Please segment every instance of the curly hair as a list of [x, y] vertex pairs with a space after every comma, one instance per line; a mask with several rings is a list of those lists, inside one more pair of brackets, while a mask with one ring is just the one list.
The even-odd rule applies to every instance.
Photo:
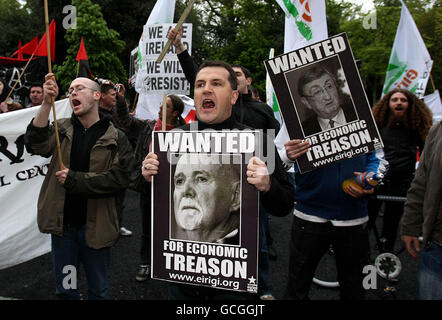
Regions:
[[388, 127], [391, 123], [391, 115], [389, 106], [389, 102], [392, 95], [399, 92], [405, 95], [408, 101], [407, 118], [404, 124], [409, 128], [418, 132], [421, 139], [424, 141], [432, 124], [432, 112], [423, 101], [410, 91], [404, 89], [396, 88], [390, 91], [376, 103], [372, 110], [378, 128]]

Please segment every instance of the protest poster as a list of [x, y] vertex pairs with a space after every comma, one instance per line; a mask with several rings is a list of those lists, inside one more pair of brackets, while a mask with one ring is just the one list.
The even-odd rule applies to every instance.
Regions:
[[265, 61], [265, 65], [271, 79], [282, 114], [290, 139], [300, 139], [307, 140], [311, 143], [311, 147], [307, 153], [297, 159], [298, 169], [303, 173], [325, 166], [334, 162], [362, 155], [384, 147], [374, 120], [369, 103], [362, 84], [346, 33], [343, 33], [296, 50], [288, 52]]
[[[175, 24], [169, 23], [144, 25], [143, 38], [140, 47], [141, 63], [143, 64], [137, 71], [142, 74], [136, 76], [142, 77], [142, 85], [139, 86], [140, 93], [171, 93], [188, 95], [190, 92], [190, 85], [186, 79], [175, 51], [175, 47], [171, 45], [162, 62], [158, 64], [156, 61], [168, 40], [166, 35], [170, 29], [175, 27]], [[192, 41], [192, 24], [186, 22], [183, 26], [182, 42], [190, 54]]]
[[152, 199], [152, 278], [174, 282], [229, 290], [256, 293], [258, 281], [258, 212], [259, 194], [256, 188], [247, 182], [246, 172], [249, 159], [259, 153], [259, 133], [254, 131], [192, 131], [173, 130], [165, 132], [153, 132], [153, 152], [158, 155], [159, 165], [158, 175], [153, 176]]

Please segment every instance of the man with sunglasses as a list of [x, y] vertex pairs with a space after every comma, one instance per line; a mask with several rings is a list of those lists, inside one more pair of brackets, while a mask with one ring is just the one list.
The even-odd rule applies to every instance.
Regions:
[[52, 246], [52, 258], [56, 284], [56, 297], [62, 299], [80, 299], [73, 271], [76, 275], [81, 262], [83, 264], [88, 284], [88, 299], [109, 299], [108, 271], [110, 263], [110, 248], [117, 241], [119, 233], [118, 218], [115, 203], [115, 195], [128, 186], [133, 159], [132, 149], [126, 136], [112, 124], [110, 117], [100, 117], [98, 111], [101, 94], [99, 84], [87, 78], [78, 78], [73, 80], [69, 88], [69, 100], [73, 113], [71, 118], [58, 120], [58, 129], [63, 167], [59, 166], [54, 125], [49, 124], [48, 120], [51, 109], [51, 100], [58, 95], [58, 87], [53, 74], [49, 74], [45, 77], [43, 102], [36, 116], [28, 126], [25, 136], [25, 144], [28, 152], [46, 157], [52, 157], [38, 200], [38, 225], [41, 232], [51, 234]]

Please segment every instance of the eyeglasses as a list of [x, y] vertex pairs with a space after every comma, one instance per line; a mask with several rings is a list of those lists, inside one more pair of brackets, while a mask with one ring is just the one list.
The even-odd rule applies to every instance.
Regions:
[[314, 85], [310, 90], [311, 95], [305, 95], [305, 97], [313, 98], [318, 99], [324, 97], [327, 91], [327, 95], [330, 95], [330, 93], [334, 93], [337, 89], [336, 85], [335, 84], [332, 80], [329, 80], [325, 82], [324, 86]]
[[70, 97], [68, 96], [72, 95], [75, 91], [77, 94], [87, 89], [94, 91], [94, 92], [98, 90], [92, 88], [80, 85], [78, 86], [69, 88], [67, 96]]

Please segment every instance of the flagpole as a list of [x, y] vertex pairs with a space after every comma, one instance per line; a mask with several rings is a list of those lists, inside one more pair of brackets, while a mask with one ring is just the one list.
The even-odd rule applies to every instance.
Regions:
[[434, 91], [436, 91], [436, 87], [431, 73], [430, 71], [430, 80]]
[[167, 103], [167, 96], [164, 92], [163, 94], [162, 112], [162, 131], [166, 131], [166, 121]]
[[[178, 32], [188, 15], [193, 5], [196, 0], [190, 0], [188, 4], [180, 18], [177, 24], [174, 29], [175, 29], [176, 34]], [[161, 63], [165, 55], [169, 48], [172, 43], [172, 40], [169, 39], [163, 49], [156, 61], [157, 63]]]
[[[62, 161], [60, 142], [58, 129], [58, 125], [56, 117], [56, 113], [55, 106], [54, 97], [51, 97], [51, 101], [54, 120], [55, 132], [56, 142], [57, 146], [57, 150], [59, 165], [61, 170], [65, 169], [65, 167]], [[50, 42], [49, 25], [48, 8], [48, 4], [47, 0], [44, 0], [45, 20], [46, 31], [47, 41], [47, 47], [48, 69], [48, 73], [52, 73], [51, 59]]]

